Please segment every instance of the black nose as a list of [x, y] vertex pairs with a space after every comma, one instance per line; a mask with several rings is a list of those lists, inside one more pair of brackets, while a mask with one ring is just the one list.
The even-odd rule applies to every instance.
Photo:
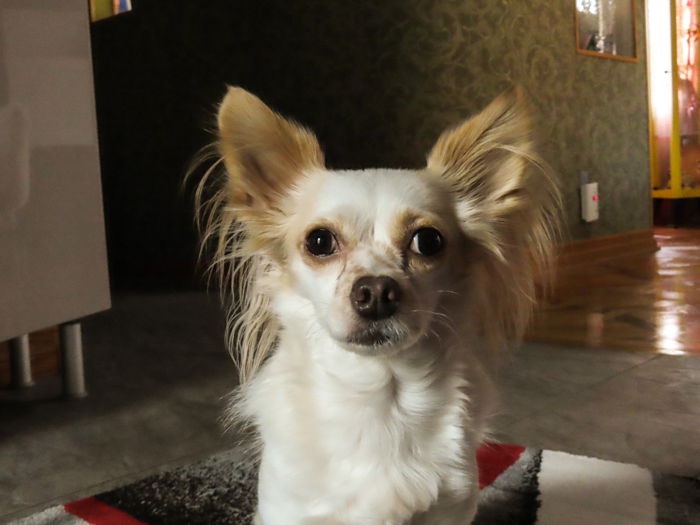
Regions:
[[377, 320], [389, 317], [395, 313], [398, 307], [401, 296], [401, 289], [398, 283], [392, 278], [385, 276], [365, 276], [358, 279], [354, 284], [351, 291], [350, 299], [354, 309], [359, 315], [368, 319]]

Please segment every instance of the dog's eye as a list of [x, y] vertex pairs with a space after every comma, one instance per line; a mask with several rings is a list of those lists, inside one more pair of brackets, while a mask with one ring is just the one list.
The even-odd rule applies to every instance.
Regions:
[[427, 227], [416, 231], [413, 236], [410, 247], [413, 252], [425, 256], [431, 256], [435, 255], [441, 251], [443, 247], [443, 238], [439, 231], [433, 228]]
[[324, 257], [329, 256], [336, 252], [338, 248], [336, 239], [334, 235], [330, 230], [319, 228], [311, 231], [306, 238], [306, 248], [308, 252], [317, 257]]

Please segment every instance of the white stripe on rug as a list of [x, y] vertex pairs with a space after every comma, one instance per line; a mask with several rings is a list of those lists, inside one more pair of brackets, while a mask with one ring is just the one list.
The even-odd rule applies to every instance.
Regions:
[[539, 475], [539, 485], [541, 506], [538, 512], [538, 525], [656, 525], [656, 500], [651, 473], [647, 470], [637, 466], [551, 451], [543, 451], [541, 467]]
[[26, 518], [11, 522], [11, 525], [88, 525], [88, 523], [80, 518], [65, 511], [64, 505], [56, 505], [58, 506], [51, 507], [39, 513], [30, 516]]

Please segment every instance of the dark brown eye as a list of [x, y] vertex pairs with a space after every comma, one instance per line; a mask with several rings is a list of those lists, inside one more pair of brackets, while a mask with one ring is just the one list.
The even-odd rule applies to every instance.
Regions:
[[306, 238], [306, 248], [309, 253], [317, 257], [326, 257], [331, 255], [336, 252], [338, 248], [336, 239], [334, 235], [330, 230], [319, 228], [311, 231]]
[[414, 253], [425, 256], [433, 256], [439, 253], [443, 248], [444, 243], [443, 238], [439, 231], [433, 228], [427, 227], [417, 230], [413, 235], [410, 246], [411, 249]]

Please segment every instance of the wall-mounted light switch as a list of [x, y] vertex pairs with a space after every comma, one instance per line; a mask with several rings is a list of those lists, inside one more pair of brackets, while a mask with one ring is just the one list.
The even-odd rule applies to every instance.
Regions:
[[588, 222], [593, 222], [599, 219], [599, 200], [598, 183], [596, 182], [581, 185], [581, 212], [583, 221]]

